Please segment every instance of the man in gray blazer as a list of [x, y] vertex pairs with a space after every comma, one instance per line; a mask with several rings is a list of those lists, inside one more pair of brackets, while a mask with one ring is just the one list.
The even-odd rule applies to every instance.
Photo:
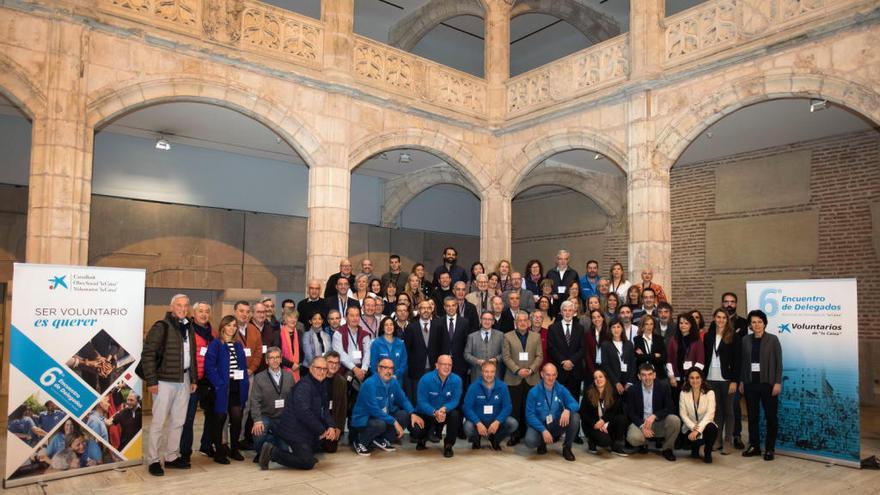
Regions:
[[535, 307], [535, 298], [533, 293], [529, 290], [523, 287], [522, 282], [522, 275], [518, 272], [512, 272], [511, 277], [510, 288], [501, 295], [507, 304], [509, 293], [512, 291], [519, 291], [521, 297], [520, 308], [525, 310], [530, 313]]
[[464, 357], [471, 367], [471, 377], [472, 381], [478, 381], [481, 377], [481, 367], [483, 362], [489, 360], [493, 361], [501, 368], [504, 333], [492, 328], [495, 321], [494, 314], [489, 311], [485, 311], [481, 314], [480, 325], [480, 330], [469, 335], [467, 341], [464, 353]]
[[268, 348], [265, 357], [268, 368], [254, 375], [249, 398], [249, 409], [254, 422], [252, 430], [255, 448], [258, 452], [275, 422], [279, 420], [284, 409], [284, 402], [294, 384], [294, 377], [290, 372], [281, 368], [282, 356], [280, 348], [272, 346]]

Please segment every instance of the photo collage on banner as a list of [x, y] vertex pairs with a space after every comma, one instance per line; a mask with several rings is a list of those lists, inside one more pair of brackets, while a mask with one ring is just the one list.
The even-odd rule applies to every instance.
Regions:
[[13, 277], [12, 322], [9, 335], [10, 349], [10, 373], [5, 486], [14, 486], [141, 462], [142, 382], [133, 371], [142, 351], [145, 272], [141, 270], [72, 266], [15, 264]]
[[783, 380], [778, 413], [779, 423], [777, 451], [797, 456], [855, 467], [860, 465], [859, 357], [858, 352], [858, 305], [855, 279], [812, 280], [747, 282], [748, 310], [760, 309], [768, 315], [767, 331], [779, 338], [783, 356]]

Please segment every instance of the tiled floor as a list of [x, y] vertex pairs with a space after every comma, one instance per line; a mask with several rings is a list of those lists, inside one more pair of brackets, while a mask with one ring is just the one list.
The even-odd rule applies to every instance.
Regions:
[[[775, 462], [742, 458], [738, 451], [728, 456], [716, 456], [713, 466], [685, 458], [687, 452], [680, 452], [678, 461], [672, 464], [653, 453], [620, 458], [605, 454], [599, 457], [586, 453], [580, 445], [575, 451], [577, 462], [569, 463], [560, 458], [558, 446], [545, 456], [536, 456], [521, 446], [498, 453], [489, 450], [471, 451], [469, 444], [458, 442], [454, 459], [444, 459], [436, 447], [418, 453], [407, 440], [403, 450], [393, 453], [375, 453], [370, 458], [358, 458], [346, 448], [336, 454], [323, 456], [312, 472], [294, 471], [275, 465], [268, 471], [262, 471], [248, 459], [228, 466], [217, 465], [208, 458], [196, 455], [191, 471], [169, 471], [163, 479], [150, 476], [143, 465], [119, 471], [110, 471], [49, 482], [46, 486], [31, 485], [5, 490], [9, 494], [154, 494], [176, 493], [197, 494], [255, 493], [333, 494], [344, 493], [371, 494], [415, 493], [421, 495], [440, 493], [449, 495], [485, 493], [521, 494], [593, 493], [610, 494], [669, 493], [721, 495], [769, 493], [799, 495], [834, 493], [844, 495], [880, 493], [880, 472], [839, 467], [778, 455]], [[880, 455], [880, 409], [866, 409], [862, 410], [863, 426], [863, 456]], [[0, 451], [6, 451], [4, 435]]]

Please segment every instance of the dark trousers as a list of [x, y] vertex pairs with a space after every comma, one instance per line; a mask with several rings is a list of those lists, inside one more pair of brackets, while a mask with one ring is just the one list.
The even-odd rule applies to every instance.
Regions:
[[317, 462], [315, 456], [316, 446], [301, 442], [289, 444], [280, 439], [276, 439], [272, 442], [276, 448], [272, 452], [271, 460], [284, 466], [296, 469], [307, 470], [311, 470]]
[[238, 381], [231, 381], [229, 387], [230, 391], [228, 401], [227, 411], [213, 414], [213, 423], [211, 426], [212, 441], [217, 455], [221, 455], [222, 450], [223, 427], [227, 417], [229, 418], [230, 430], [229, 441], [230, 439], [230, 451], [234, 452], [239, 450], [239, 438], [241, 433], [242, 417], [242, 408], [240, 404], [239, 385]]
[[442, 425], [446, 424], [446, 435], [444, 441], [444, 445], [451, 446], [455, 444], [461, 424], [461, 415], [458, 409], [447, 411], [445, 422], [438, 422], [433, 415], [417, 414], [423, 419], [425, 424], [424, 429], [414, 424], [411, 430], [412, 437], [419, 441], [425, 441], [429, 432], [436, 428], [439, 430]]
[[[365, 426], [361, 427], [352, 427], [350, 431], [349, 438], [350, 444], [360, 443], [370, 449], [373, 439], [382, 438], [390, 443], [397, 438], [396, 431], [393, 424], [389, 424], [377, 418], [370, 418]], [[392, 415], [401, 426], [406, 430], [409, 426], [410, 415], [404, 411], [399, 410], [392, 414]]]
[[194, 423], [198, 407], [201, 407], [205, 417], [200, 442], [199, 450], [206, 451], [211, 448], [211, 429], [212, 423], [210, 416], [214, 406], [213, 399], [214, 397], [210, 385], [206, 379], [202, 379], [198, 383], [196, 391], [190, 395], [186, 417], [181, 436], [180, 451], [181, 456], [188, 460], [191, 456], [193, 451], [194, 429]]
[[587, 422], [582, 422], [582, 429], [589, 442], [597, 446], [602, 447], [609, 448], [615, 445], [623, 445], [628, 424], [628, 421], [622, 413], [613, 417], [607, 433], [594, 428], [594, 424], [587, 424]]
[[732, 406], [733, 414], [733, 437], [741, 437], [742, 431], [742, 410], [741, 401], [743, 397], [739, 392], [738, 386], [733, 396], [733, 402]]
[[531, 387], [524, 379], [518, 385], [510, 386], [509, 390], [512, 406], [512, 411], [511, 415], [518, 421], [518, 428], [514, 435], [520, 439], [524, 437], [526, 431], [527, 425], [525, 414], [525, 409], [526, 399]]
[[321, 450], [325, 453], [336, 453], [338, 449], [339, 440], [332, 441], [326, 440], [321, 440], [320, 444]]
[[[692, 451], [696, 452], [700, 445], [704, 445], [704, 451], [709, 452], [711, 451], [716, 441], [719, 431], [718, 426], [714, 423], [708, 423], [702, 432], [701, 438], [695, 441], [690, 441], [691, 449]], [[687, 439], [688, 434], [682, 435]]]
[[749, 426], [749, 444], [760, 449], [760, 418], [759, 411], [762, 407], [766, 421], [766, 429], [765, 450], [775, 451], [775, 446], [778, 427], [778, 396], [772, 396], [772, 384], [760, 383], [758, 384], [745, 384], [745, 394], [748, 413]]
[[[564, 448], [571, 448], [573, 440], [578, 434], [580, 427], [580, 418], [579, 413], [571, 413], [567, 427], [561, 427], [558, 418], [551, 423], [545, 425], [546, 430], [550, 432], [554, 442], [564, 437], [563, 442]], [[524, 440], [527, 447], [532, 448], [536, 448], [545, 443], [542, 433], [529, 426]]]
[[560, 365], [559, 368], [558, 383], [566, 387], [576, 402], [580, 403], [581, 392], [580, 394], [582, 381], [579, 377], [578, 379], [572, 372], [565, 372]]
[[709, 385], [715, 393], [716, 408], [714, 420], [718, 427], [719, 433], [718, 437], [724, 436], [718, 439], [718, 444], [723, 447], [723, 440], [731, 440], [732, 436], [733, 422], [732, 407], [731, 403], [732, 397], [729, 392], [730, 381], [707, 381]]

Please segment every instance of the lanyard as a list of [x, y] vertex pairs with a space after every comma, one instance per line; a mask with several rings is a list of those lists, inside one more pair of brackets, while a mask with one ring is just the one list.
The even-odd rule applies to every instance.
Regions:
[[694, 400], [694, 411], [696, 419], [696, 422], [699, 423], [700, 419], [698, 413], [698, 411], [700, 400], [702, 393], [701, 393], [697, 395], [699, 396]]
[[376, 335], [376, 330], [371, 327], [363, 317], [361, 317], [361, 320], [367, 328], [372, 335]]
[[357, 332], [353, 335], [352, 336], [351, 329], [349, 328], [348, 332], [350, 339], [350, 343], [354, 343], [356, 349], [360, 349], [360, 344], [357, 340]]
[[281, 398], [282, 392], [281, 383], [283, 380], [283, 371], [282, 373], [279, 377], [279, 382], [277, 385], [274, 378], [269, 372], [269, 378], [274, 390], [275, 390], [278, 397]]
[[549, 394], [548, 393], [546, 389], [546, 387], [544, 387], [544, 392], [548, 405], [548, 410], [551, 414], [552, 412], [552, 408], [553, 400], [555, 397], [555, 387], [554, 385], [554, 389], [551, 390]]

